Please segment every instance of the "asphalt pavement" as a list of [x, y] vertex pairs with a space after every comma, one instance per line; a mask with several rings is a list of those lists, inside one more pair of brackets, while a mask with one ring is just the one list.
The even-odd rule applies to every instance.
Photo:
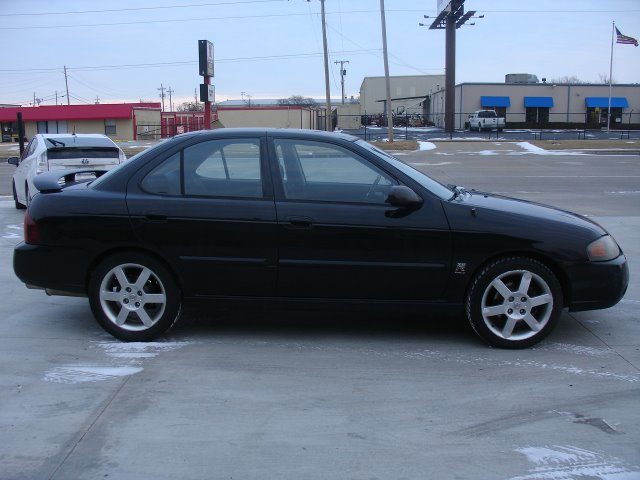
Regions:
[[[42, 292], [25, 289], [12, 272], [12, 249], [21, 240], [23, 212], [15, 210], [10, 196], [0, 197], [0, 277], [5, 293], [0, 309], [0, 479], [309, 479], [632, 480], [640, 476], [640, 156], [537, 154], [515, 143], [482, 143], [480, 147], [463, 142], [439, 144], [434, 149], [400, 154], [400, 158], [442, 181], [548, 203], [589, 215], [612, 233], [628, 256], [632, 280], [625, 298], [614, 308], [600, 311], [563, 314], [558, 328], [542, 344], [528, 350], [510, 351], [489, 348], [477, 339], [464, 319], [402, 313], [344, 313], [338, 308], [328, 311], [192, 311], [160, 342], [122, 344], [103, 332], [93, 320], [86, 298], [48, 297]], [[9, 194], [11, 166], [0, 163], [0, 187]]]

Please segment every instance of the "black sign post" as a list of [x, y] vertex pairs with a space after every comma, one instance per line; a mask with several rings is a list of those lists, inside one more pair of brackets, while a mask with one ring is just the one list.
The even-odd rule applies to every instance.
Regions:
[[[198, 40], [199, 54], [199, 75], [204, 77], [204, 85], [208, 87], [211, 83], [211, 79], [214, 75], [214, 48], [212, 42], [205, 40]], [[211, 100], [207, 95], [207, 99], [204, 101], [205, 109], [205, 129], [211, 129]]]
[[25, 132], [24, 125], [22, 117], [22, 112], [17, 112], [18, 136], [19, 134], [19, 147], [20, 155], [21, 157], [24, 151], [24, 142]]

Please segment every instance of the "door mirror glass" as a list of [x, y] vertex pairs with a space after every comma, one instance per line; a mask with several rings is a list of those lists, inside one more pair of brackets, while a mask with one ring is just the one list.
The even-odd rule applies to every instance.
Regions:
[[19, 162], [19, 158], [17, 157], [11, 157], [7, 159], [7, 163], [17, 166], [18, 166]]

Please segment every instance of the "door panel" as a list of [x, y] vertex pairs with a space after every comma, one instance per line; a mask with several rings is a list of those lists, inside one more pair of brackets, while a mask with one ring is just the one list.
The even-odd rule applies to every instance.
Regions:
[[[271, 191], [263, 175], [264, 146], [259, 139], [240, 139], [206, 141], [190, 146], [166, 159], [141, 179], [139, 186], [136, 180], [131, 181], [127, 201], [135, 230], [141, 243], [154, 249], [179, 271], [187, 295], [258, 296], [274, 296], [276, 280], [276, 218], [274, 200], [264, 193]], [[254, 186], [248, 194], [248, 183]]]
[[390, 187], [400, 184], [392, 173], [379, 168], [362, 156], [347, 149], [328, 143], [275, 138], [273, 146], [278, 166], [276, 178], [283, 184], [276, 201], [278, 221], [278, 295], [284, 297], [401, 300], [433, 300], [441, 298], [447, 284], [451, 259], [451, 240], [447, 222], [440, 201], [428, 197], [421, 209], [398, 216], [389, 216], [395, 209], [385, 202]]

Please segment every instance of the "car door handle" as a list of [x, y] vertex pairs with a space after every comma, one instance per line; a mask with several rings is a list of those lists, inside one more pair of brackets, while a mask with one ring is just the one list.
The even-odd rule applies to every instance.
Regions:
[[149, 212], [145, 213], [145, 218], [147, 221], [154, 222], [166, 222], [167, 220], [167, 216], [164, 212], [160, 212], [152, 211], [153, 212]]
[[290, 228], [311, 228], [313, 224], [313, 220], [308, 217], [291, 216], [286, 218]]

